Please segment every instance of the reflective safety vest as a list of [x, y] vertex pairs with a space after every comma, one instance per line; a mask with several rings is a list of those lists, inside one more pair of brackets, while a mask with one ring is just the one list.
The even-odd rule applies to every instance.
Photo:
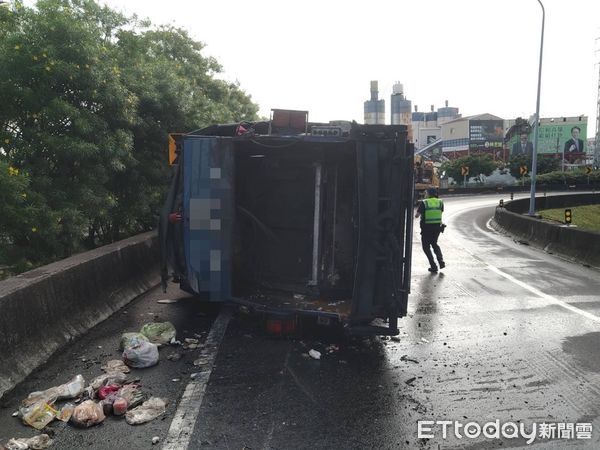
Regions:
[[431, 197], [423, 200], [424, 208], [424, 220], [426, 224], [442, 224], [442, 210], [443, 202], [439, 198]]

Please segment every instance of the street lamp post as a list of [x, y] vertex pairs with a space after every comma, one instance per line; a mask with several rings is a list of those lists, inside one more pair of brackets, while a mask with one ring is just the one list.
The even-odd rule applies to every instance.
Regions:
[[543, 47], [544, 33], [545, 10], [541, 0], [537, 0], [542, 9], [542, 18], [541, 39], [540, 48], [539, 65], [538, 78], [537, 97], [534, 130], [534, 139], [532, 159], [531, 178], [529, 216], [535, 216], [535, 196], [536, 184], [537, 162], [538, 140], [540, 115], [539, 117], [541, 80], [542, 66]]

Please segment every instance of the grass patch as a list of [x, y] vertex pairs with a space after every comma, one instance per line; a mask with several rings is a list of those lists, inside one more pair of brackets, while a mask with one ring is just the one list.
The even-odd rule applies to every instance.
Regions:
[[[581, 206], [571, 207], [572, 215], [572, 224], [582, 229], [593, 231], [600, 232], [600, 205], [587, 205]], [[564, 224], [564, 212], [566, 208], [558, 208], [554, 209], [540, 210], [539, 214], [545, 219], [556, 221]]]

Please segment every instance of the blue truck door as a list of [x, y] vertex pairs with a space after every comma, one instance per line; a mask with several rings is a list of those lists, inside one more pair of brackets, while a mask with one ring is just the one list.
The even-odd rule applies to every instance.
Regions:
[[207, 296], [209, 301], [225, 301], [231, 297], [231, 280], [232, 270], [231, 251], [234, 214], [234, 166], [233, 149], [230, 139], [217, 137], [193, 136], [185, 136], [183, 150], [184, 175], [183, 179], [184, 243], [187, 274], [187, 281], [192, 291]]

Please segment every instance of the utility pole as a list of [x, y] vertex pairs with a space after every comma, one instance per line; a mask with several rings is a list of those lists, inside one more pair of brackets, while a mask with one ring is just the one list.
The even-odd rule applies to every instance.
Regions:
[[[596, 136], [594, 139], [594, 165], [596, 168], [600, 167], [600, 62], [598, 62], [598, 98], [596, 106]], [[597, 42], [600, 38], [596, 38]]]

